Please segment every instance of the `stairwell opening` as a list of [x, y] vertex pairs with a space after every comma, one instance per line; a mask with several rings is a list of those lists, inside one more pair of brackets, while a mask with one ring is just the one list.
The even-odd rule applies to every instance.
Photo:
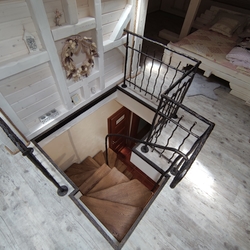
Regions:
[[[87, 108], [77, 110], [78, 115], [73, 114], [71, 119], [66, 118], [67, 122], [63, 121], [57, 130], [53, 128], [49, 138], [42, 137], [47, 141], [42, 146], [44, 150], [61, 169], [75, 189], [70, 195], [74, 202], [96, 227], [115, 249], [121, 249], [148, 209], [167, 182], [172, 177], [170, 187], [173, 188], [180, 182], [187, 172], [213, 129], [214, 124], [182, 104], [184, 98], [200, 62], [192, 58], [187, 58], [195, 65], [189, 70], [183, 69], [182, 61], [164, 62], [142, 52], [140, 47], [143, 40], [149, 40], [126, 30], [128, 34], [126, 46], [126, 58], [123, 83], [115, 86], [110, 95], [105, 94]], [[157, 183], [152, 190], [148, 188], [127, 171], [127, 166], [118, 155], [127, 145], [128, 140], [136, 144], [131, 153], [131, 162], [142, 170], [150, 178]], [[130, 137], [131, 113], [121, 106], [129, 107], [151, 124], [149, 134], [143, 141]], [[116, 129], [114, 133], [108, 134], [107, 119], [122, 107], [124, 112], [116, 118], [111, 121]], [[129, 36], [139, 41], [138, 48], [129, 46]], [[142, 67], [139, 65], [141, 53], [145, 56]], [[159, 64], [158, 70], [154, 70], [156, 60]], [[151, 63], [149, 67], [146, 59], [150, 59]], [[166, 51], [171, 53], [171, 59], [173, 51]], [[158, 44], [152, 40], [152, 44]], [[137, 129], [135, 135], [139, 134]]]
[[[65, 174], [69, 181], [76, 189], [70, 196], [75, 203], [110, 243], [116, 249], [120, 249], [124, 244], [146, 212], [153, 200], [157, 187], [156, 183], [132, 163], [130, 161], [131, 151], [134, 145], [127, 143], [116, 152], [109, 148], [108, 151], [108, 166], [106, 163], [106, 158], [104, 140], [106, 134], [108, 134], [108, 118], [119, 110], [124, 107], [114, 99], [99, 106], [93, 106], [91, 112], [79, 116], [58, 129], [42, 140], [37, 139], [39, 145], [45, 152], [57, 165], [61, 171]], [[150, 124], [132, 112], [128, 114], [131, 119], [128, 124], [129, 128], [129, 134], [140, 139], [149, 131]], [[100, 209], [105, 207], [104, 212]]]

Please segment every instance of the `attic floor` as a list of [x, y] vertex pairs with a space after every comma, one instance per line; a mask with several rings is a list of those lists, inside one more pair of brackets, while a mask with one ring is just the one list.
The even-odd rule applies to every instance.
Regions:
[[[229, 94], [229, 90], [225, 88], [219, 88], [214, 91], [219, 101], [212, 100], [202, 96], [186, 97], [184, 104], [216, 123], [215, 128], [189, 172], [180, 184], [173, 190], [166, 185], [130, 237], [123, 248], [124, 250], [143, 249], [193, 250], [198, 249], [249, 249], [250, 241], [250, 197], [249, 193], [250, 185], [250, 107], [245, 105], [241, 100]], [[0, 142], [0, 249], [113, 249], [109, 244], [85, 216], [80, 211], [68, 196], [62, 197], [57, 196], [55, 187], [35, 168], [33, 164], [19, 154], [11, 155]], [[61, 178], [54, 170], [52, 175]], [[65, 180], [59, 179], [61, 184], [66, 184]]]
[[[248, 249], [250, 244], [249, 232], [250, 228], [250, 198], [249, 194], [250, 182], [250, 158], [249, 154], [250, 144], [250, 107], [245, 105], [241, 100], [229, 94], [227, 88], [217, 88], [214, 93], [218, 96], [218, 102], [202, 96], [187, 97], [185, 101], [186, 105], [215, 122], [215, 128], [194, 164], [182, 182], [173, 190], [166, 185], [126, 243], [123, 249], [127, 250], [136, 249], [202, 249]], [[68, 196], [62, 197], [57, 196], [56, 190], [27, 159], [18, 154], [13, 156], [6, 151], [5, 147], [1, 143], [0, 150], [0, 166], [1, 170], [0, 185], [0, 221], [1, 225], [0, 244], [2, 248], [11, 249], [84, 249], [109, 249], [113, 249], [85, 216], [78, 209]]]

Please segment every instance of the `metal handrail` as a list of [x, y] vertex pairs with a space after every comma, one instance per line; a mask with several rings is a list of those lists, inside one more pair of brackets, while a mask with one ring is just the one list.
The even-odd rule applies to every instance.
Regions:
[[22, 152], [23, 156], [27, 156], [32, 163], [42, 172], [44, 176], [52, 182], [57, 188], [57, 193], [59, 196], [63, 196], [67, 194], [68, 190], [68, 187], [64, 185], [62, 187], [47, 170], [42, 164], [36, 157], [33, 153], [34, 151], [34, 149], [29, 147], [29, 148], [23, 143], [11, 129], [1, 117], [0, 118], [0, 127], [2, 128], [5, 133], [19, 150]]
[[[165, 150], [168, 150], [173, 152], [179, 155], [178, 157], [179, 161], [181, 158], [183, 162], [187, 162], [189, 159], [184, 153], [177, 149], [172, 147], [168, 147], [153, 143], [138, 139], [128, 136], [121, 134], [115, 134], [109, 133], [111, 134], [106, 135], [105, 140], [105, 152], [106, 164], [109, 165], [108, 158], [108, 138], [111, 137], [121, 137], [135, 142], [144, 144], [141, 148], [142, 152], [146, 153], [149, 151], [148, 146]], [[170, 167], [167, 172], [163, 170], [159, 167], [155, 165], [151, 165], [154, 169], [160, 173], [161, 175], [160, 179], [161, 179], [165, 176], [167, 176], [171, 169]]]

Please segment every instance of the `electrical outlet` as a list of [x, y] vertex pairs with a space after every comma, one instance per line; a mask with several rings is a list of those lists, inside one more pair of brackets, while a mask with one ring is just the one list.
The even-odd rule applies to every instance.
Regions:
[[39, 117], [40, 122], [42, 122], [44, 124], [51, 120], [60, 114], [58, 112], [56, 109], [53, 109], [43, 115]]

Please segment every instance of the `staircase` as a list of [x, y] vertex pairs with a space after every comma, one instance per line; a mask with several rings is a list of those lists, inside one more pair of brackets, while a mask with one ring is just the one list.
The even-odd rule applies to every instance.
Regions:
[[121, 241], [134, 223], [153, 194], [149, 189], [144, 186], [141, 182], [133, 178], [132, 174], [126, 170], [126, 165], [118, 158], [116, 153], [110, 149], [108, 149], [108, 158], [109, 167], [105, 162], [105, 154], [101, 151], [96, 154], [93, 158], [89, 156], [79, 164], [73, 163], [65, 172], [67, 175], [79, 188], [82, 195], [80, 199], [88, 208], [108, 230], [118, 241]]

